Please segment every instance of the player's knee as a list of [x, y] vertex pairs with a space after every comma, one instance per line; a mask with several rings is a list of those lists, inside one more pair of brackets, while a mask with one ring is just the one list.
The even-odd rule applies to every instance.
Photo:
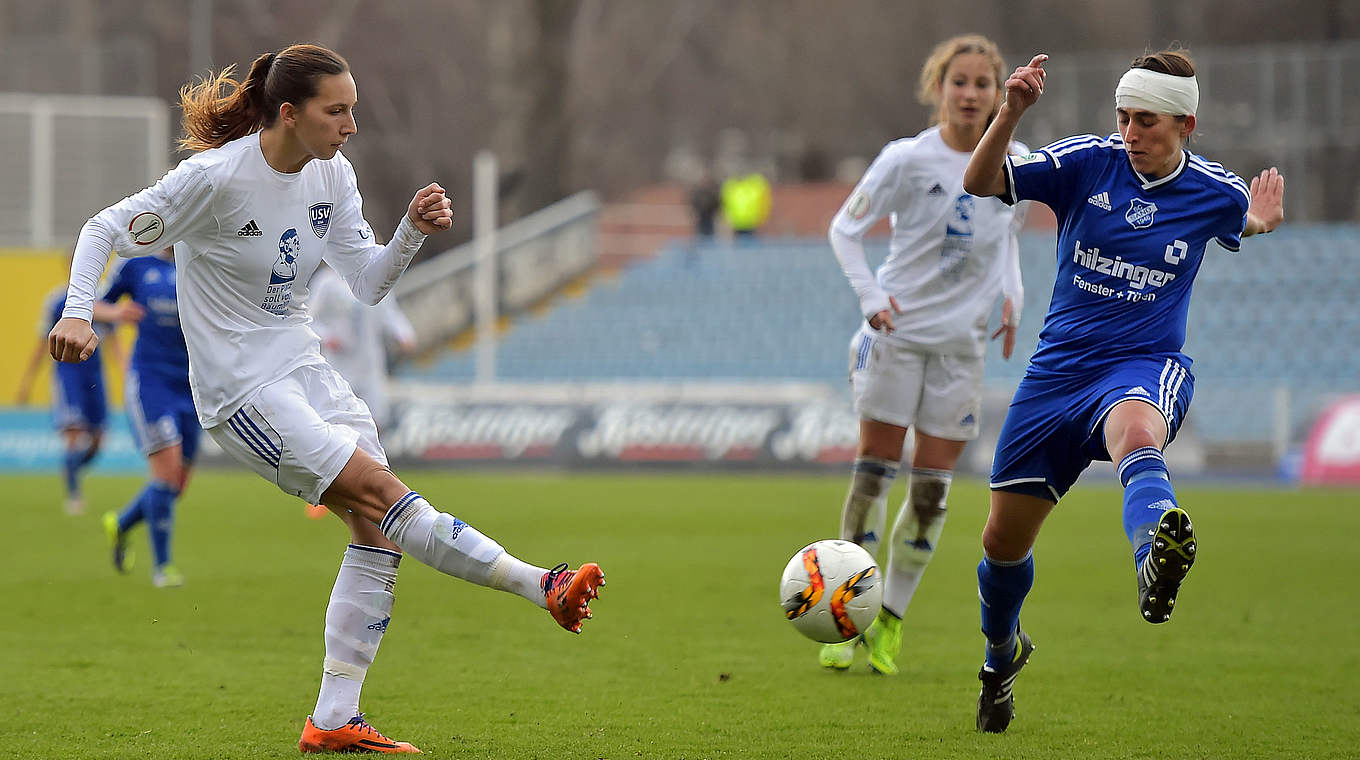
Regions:
[[367, 509], [365, 516], [375, 523], [380, 521], [387, 511], [403, 497], [409, 490], [388, 467], [374, 461], [365, 466], [361, 475], [359, 497]]
[[178, 490], [182, 490], [185, 477], [183, 467], [177, 463], [172, 464], [165, 464], [157, 468], [153, 472], [153, 477], [162, 482]]
[[1129, 452], [1140, 448], [1149, 447], [1160, 448], [1162, 444], [1160, 436], [1162, 431], [1149, 425], [1141, 424], [1134, 424], [1124, 427], [1120, 432], [1118, 438], [1111, 449], [1111, 453], [1120, 452]]
[[990, 522], [984, 529], [982, 538], [983, 548], [986, 556], [994, 560], [1006, 562], [1011, 562], [1023, 559], [1030, 549], [1029, 543], [1026, 537], [1015, 535], [1001, 527]]
[[373, 523], [380, 522], [388, 509], [409, 491], [404, 484], [383, 464], [367, 456], [357, 456], [350, 461], [322, 495], [322, 502], [328, 506], [346, 509]]

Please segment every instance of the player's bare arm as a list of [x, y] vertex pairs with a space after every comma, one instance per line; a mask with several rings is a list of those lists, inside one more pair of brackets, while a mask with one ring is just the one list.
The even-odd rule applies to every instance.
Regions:
[[1270, 232], [1277, 228], [1284, 220], [1283, 204], [1284, 178], [1274, 166], [1252, 179], [1250, 185], [1250, 194], [1251, 198], [1247, 214], [1247, 222], [1243, 233], [1243, 237]]
[[1005, 82], [1005, 98], [996, 117], [989, 126], [971, 157], [964, 175], [964, 189], [972, 195], [983, 197], [999, 195], [1006, 190], [1003, 164], [1020, 118], [1025, 111], [1036, 102], [1042, 94], [1046, 73], [1042, 66], [1048, 59], [1047, 54], [1036, 54], [1028, 65], [1019, 67]]

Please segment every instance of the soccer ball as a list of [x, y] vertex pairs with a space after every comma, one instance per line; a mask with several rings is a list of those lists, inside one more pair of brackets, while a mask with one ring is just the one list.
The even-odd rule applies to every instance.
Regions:
[[853, 542], [841, 540], [821, 540], [808, 545], [795, 554], [784, 569], [780, 584], [780, 597], [786, 617], [801, 634], [813, 640], [825, 643], [838, 643], [850, 640], [861, 634], [875, 618], [881, 605], [882, 587], [879, 570], [872, 556], [864, 549]]

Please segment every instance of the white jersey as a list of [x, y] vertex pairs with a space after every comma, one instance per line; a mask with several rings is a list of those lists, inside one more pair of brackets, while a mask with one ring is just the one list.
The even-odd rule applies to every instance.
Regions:
[[329, 160], [312, 160], [296, 173], [276, 172], [264, 159], [257, 132], [186, 159], [154, 185], [102, 211], [87, 223], [77, 244], [65, 316], [89, 319], [95, 282], [113, 249], [125, 256], [147, 255], [176, 242], [179, 311], [190, 359], [190, 381], [200, 420], [206, 429], [221, 424], [256, 390], [304, 365], [324, 363], [306, 306], [310, 279], [323, 258], [343, 276], [355, 294], [372, 304], [383, 298], [425, 239], [404, 216], [392, 243], [380, 247], [364, 218], [353, 166], [340, 154]]
[[329, 268], [318, 270], [310, 285], [309, 309], [314, 320], [313, 328], [322, 341], [322, 352], [328, 362], [348, 380], [358, 396], [373, 406], [370, 395], [381, 391], [386, 379], [386, 356], [384, 337], [389, 336], [401, 343], [409, 343], [415, 340], [415, 330], [393, 298], [385, 299], [377, 305], [364, 304], [356, 299], [339, 275]]
[[[1015, 320], [1024, 297], [1019, 278], [1017, 229], [1023, 224], [1024, 210], [1017, 210], [994, 197], [978, 198], [963, 191], [963, 176], [971, 154], [949, 148], [936, 125], [914, 136], [889, 143], [874, 161], [831, 223], [830, 236], [834, 250], [859, 298], [865, 319], [889, 307], [889, 296], [894, 297], [903, 313], [892, 315], [895, 331], [882, 339], [935, 352], [982, 356], [985, 352], [987, 322], [998, 296], [1003, 293], [1015, 301]], [[891, 219], [890, 253], [874, 275], [869, 272], [862, 246], [863, 235], [886, 215]], [[1013, 151], [1025, 153], [1023, 145], [1012, 143]]]

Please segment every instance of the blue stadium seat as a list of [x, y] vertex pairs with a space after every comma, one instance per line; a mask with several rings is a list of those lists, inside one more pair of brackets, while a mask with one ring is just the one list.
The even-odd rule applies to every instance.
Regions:
[[[683, 379], [798, 380], [844, 385], [849, 338], [860, 322], [856, 302], [827, 244], [821, 240], [759, 240], [738, 246], [678, 244], [612, 278], [598, 278], [581, 298], [559, 300], [552, 308], [517, 318], [498, 346], [498, 378], [512, 381], [679, 380]], [[1360, 273], [1352, 262], [1360, 237], [1358, 226], [1287, 226], [1267, 237], [1246, 240], [1236, 255], [1211, 244], [1194, 288], [1186, 352], [1193, 357], [1198, 384], [1192, 413], [1198, 433], [1207, 439], [1259, 439], [1271, 423], [1267, 414], [1243, 414], [1272, 398], [1276, 387], [1290, 388], [1295, 416], [1306, 414], [1321, 395], [1360, 388], [1360, 309], [1353, 294], [1360, 292]], [[1052, 235], [1028, 234], [1021, 238], [1026, 301], [1013, 358], [1002, 362], [998, 343], [989, 343], [986, 379], [990, 386], [1013, 388], [1020, 380], [1039, 333], [1051, 293], [1056, 264]], [[474, 378], [474, 351], [451, 352], [424, 366], [407, 365], [398, 372], [404, 377], [461, 382]], [[887, 253], [885, 241], [869, 244], [870, 261], [877, 262]]]

